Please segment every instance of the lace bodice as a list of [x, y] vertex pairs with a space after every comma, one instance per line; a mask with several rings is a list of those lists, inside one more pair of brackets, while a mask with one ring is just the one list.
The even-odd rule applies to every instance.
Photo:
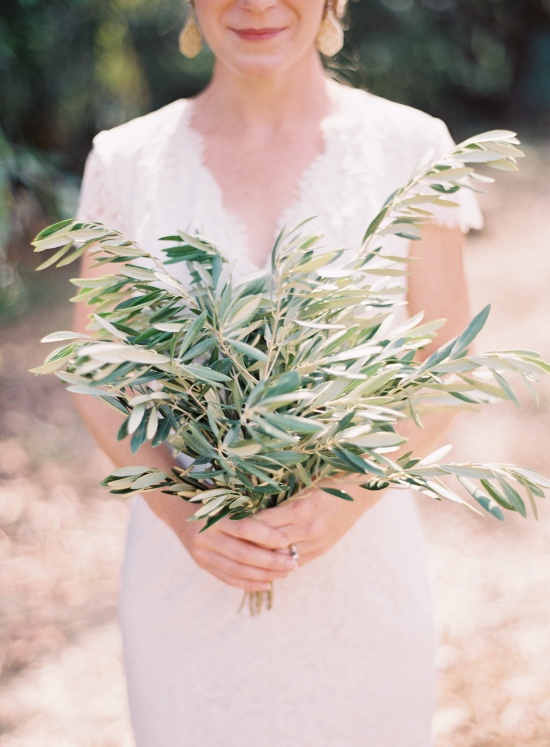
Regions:
[[[191, 125], [193, 101], [180, 99], [159, 110], [97, 135], [86, 166], [78, 217], [102, 222], [121, 231], [150, 249], [159, 248], [158, 237], [179, 229], [203, 234], [244, 270], [259, 269], [251, 258], [246, 229], [240, 217], [225, 208], [221, 189], [204, 161], [204, 142]], [[307, 231], [324, 234], [327, 245], [342, 247], [357, 247], [367, 226], [390, 193], [405, 182], [427, 152], [433, 148], [434, 157], [451, 149], [454, 144], [445, 123], [418, 110], [355, 89], [341, 88], [339, 110], [322, 122], [324, 150], [302, 174], [293, 200], [279, 218], [275, 235], [284, 227], [291, 228], [305, 219], [315, 216]], [[458, 194], [459, 208], [436, 207], [436, 222], [452, 227], [460, 225], [463, 231], [482, 227], [482, 217], [473, 192], [464, 188]], [[388, 242], [388, 252], [402, 256], [408, 249], [408, 241], [392, 237]]]

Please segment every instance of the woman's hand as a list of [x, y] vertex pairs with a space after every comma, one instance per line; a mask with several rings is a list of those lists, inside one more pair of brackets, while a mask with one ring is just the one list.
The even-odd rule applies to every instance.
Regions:
[[302, 496], [294, 498], [275, 507], [261, 511], [256, 518], [265, 524], [284, 532], [289, 544], [295, 545], [299, 555], [299, 564], [302, 565], [323, 554], [339, 540], [354, 524], [364, 512], [379, 500], [383, 491], [368, 491], [357, 485], [346, 485], [336, 483], [332, 486], [343, 488], [354, 497], [354, 501], [344, 500], [315, 488], [303, 491]]
[[254, 518], [232, 521], [225, 517], [203, 532], [204, 521], [187, 521], [198, 508], [183, 502], [180, 498], [163, 494], [149, 493], [144, 496], [153, 511], [171, 527], [196, 563], [226, 584], [250, 591], [268, 591], [274, 579], [284, 578], [296, 566], [288, 553], [280, 551], [286, 549], [291, 541], [282, 530]]

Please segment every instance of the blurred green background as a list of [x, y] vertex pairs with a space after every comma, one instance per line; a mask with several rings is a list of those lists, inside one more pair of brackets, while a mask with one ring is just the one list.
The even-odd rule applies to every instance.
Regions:
[[[206, 50], [194, 60], [187, 60], [178, 53], [177, 37], [185, 16], [184, 0], [3, 0], [0, 16], [0, 314], [12, 316], [21, 313], [29, 299], [28, 286], [34, 284], [28, 242], [46, 222], [74, 214], [80, 176], [93, 134], [176, 99], [196, 93], [207, 82], [213, 58]], [[332, 64], [335, 74], [383, 96], [421, 108], [446, 120], [455, 138], [484, 129], [507, 126], [535, 135], [544, 133], [550, 122], [550, 0], [352, 0], [348, 9], [346, 47]], [[38, 301], [46, 291], [42, 281], [30, 295]]]

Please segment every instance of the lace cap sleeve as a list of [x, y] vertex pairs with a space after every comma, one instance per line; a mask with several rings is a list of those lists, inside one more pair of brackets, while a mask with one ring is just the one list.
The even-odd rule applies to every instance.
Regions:
[[103, 161], [95, 145], [87, 156], [81, 187], [77, 213], [78, 218], [87, 222], [100, 222], [113, 229], [123, 231], [122, 211], [119, 202], [116, 198], [116, 190], [109, 175], [109, 170]]
[[[463, 188], [455, 194], [449, 196], [450, 200], [458, 203], [458, 207], [452, 207], [434, 206], [430, 208], [434, 215], [434, 220], [436, 224], [452, 228], [459, 226], [465, 234], [471, 229], [481, 229], [484, 223], [483, 216], [476, 195], [471, 189]], [[431, 145], [435, 150], [435, 158], [453, 150], [456, 144], [449, 132], [445, 123], [439, 119], [433, 119], [434, 128]]]

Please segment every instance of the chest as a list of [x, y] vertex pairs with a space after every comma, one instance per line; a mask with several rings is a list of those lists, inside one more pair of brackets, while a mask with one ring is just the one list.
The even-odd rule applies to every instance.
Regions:
[[[303, 230], [306, 234], [324, 235], [323, 245], [336, 248], [357, 247], [367, 227], [391, 192], [403, 183], [414, 164], [393, 147], [386, 147], [373, 119], [335, 121], [316, 135], [265, 144], [262, 148], [251, 142], [230, 150], [230, 157], [222, 157], [222, 148], [215, 143], [208, 149], [189, 124], [185, 110], [173, 133], [148, 144], [136, 166], [126, 177], [120, 192], [126, 196], [128, 234], [144, 245], [159, 250], [165, 245], [158, 238], [178, 230], [200, 234], [216, 245], [242, 274], [266, 267], [277, 233], [284, 228], [290, 229], [311, 218]], [[398, 238], [399, 247], [388, 241], [388, 254], [406, 253], [405, 242]], [[183, 265], [173, 265], [175, 273], [183, 272]]]
[[205, 170], [218, 191], [224, 209], [238, 220], [246, 239], [246, 252], [253, 263], [262, 267], [269, 255], [283, 215], [300, 199], [305, 177], [316, 163], [323, 158], [326, 144], [320, 131], [308, 130], [289, 135], [274, 136], [257, 140], [235, 139], [230, 143], [214, 138], [203, 143], [202, 158]]

